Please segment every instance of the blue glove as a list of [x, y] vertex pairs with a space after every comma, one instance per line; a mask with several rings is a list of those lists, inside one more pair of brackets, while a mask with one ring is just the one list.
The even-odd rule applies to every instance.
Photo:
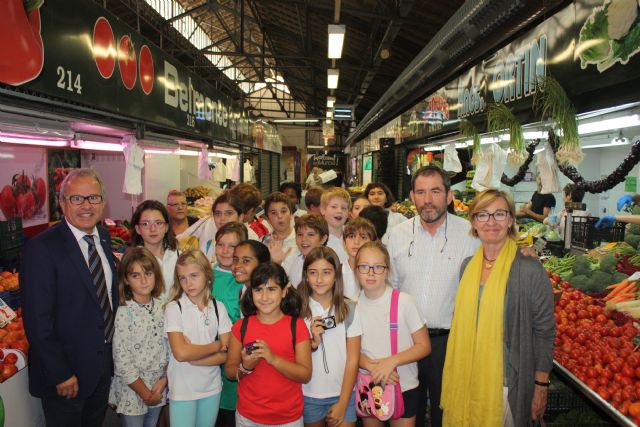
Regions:
[[618, 211], [621, 211], [626, 208], [630, 208], [633, 204], [633, 196], [629, 194], [626, 194], [619, 198], [617, 202], [617, 207]]
[[595, 225], [595, 228], [599, 229], [602, 228], [607, 228], [611, 227], [616, 220], [615, 216], [605, 216], [601, 218], [600, 218]]

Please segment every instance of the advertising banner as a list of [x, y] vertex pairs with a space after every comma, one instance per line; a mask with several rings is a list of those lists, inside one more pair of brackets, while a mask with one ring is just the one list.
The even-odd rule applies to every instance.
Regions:
[[[606, 88], [632, 81], [638, 81], [640, 65], [640, 9], [639, 2], [620, 0], [577, 0], [513, 42], [489, 56], [456, 79], [450, 82], [410, 110], [403, 114], [404, 137], [422, 136], [440, 129], [447, 121], [472, 117], [484, 113], [489, 103], [505, 103], [515, 110], [531, 110], [531, 100], [536, 90], [536, 79], [553, 76], [562, 86], [573, 101], [578, 104], [593, 93]], [[591, 109], [595, 104], [599, 108], [610, 106], [613, 100], [604, 98], [585, 100]]]
[[200, 135], [204, 138], [216, 138], [249, 144], [252, 140], [251, 124], [246, 112], [238, 104], [172, 58], [94, 2], [78, 0], [46, 0], [38, 9], [36, 1], [25, 2], [26, 8], [21, 0], [6, 0], [0, 21], [0, 82], [25, 88], [40, 93], [98, 109]]

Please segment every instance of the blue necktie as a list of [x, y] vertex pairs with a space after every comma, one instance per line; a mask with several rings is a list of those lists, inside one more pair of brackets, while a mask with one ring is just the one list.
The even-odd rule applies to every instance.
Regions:
[[103, 268], [101, 259], [96, 248], [93, 235], [86, 235], [82, 238], [88, 243], [88, 250], [89, 268], [92, 279], [96, 288], [97, 298], [102, 311], [105, 324], [105, 338], [106, 342], [111, 342], [113, 337], [114, 329], [114, 319], [108, 296], [108, 292]]

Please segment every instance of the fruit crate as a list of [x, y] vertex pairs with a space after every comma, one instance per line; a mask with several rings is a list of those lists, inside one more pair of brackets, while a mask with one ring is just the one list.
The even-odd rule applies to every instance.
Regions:
[[0, 252], [7, 252], [16, 248], [18, 248], [22, 245], [23, 235], [22, 220], [17, 217], [7, 221], [0, 221]]
[[572, 226], [571, 241], [572, 247], [586, 250], [590, 250], [598, 246], [603, 242], [619, 242], [624, 240], [625, 224], [617, 221], [611, 227], [607, 228], [596, 229], [595, 225], [599, 219], [598, 217], [583, 217], [577, 216], [572, 218]]

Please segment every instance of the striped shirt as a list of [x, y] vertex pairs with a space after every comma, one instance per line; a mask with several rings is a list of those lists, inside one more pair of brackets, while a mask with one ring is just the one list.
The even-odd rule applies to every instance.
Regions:
[[455, 298], [459, 283], [461, 265], [464, 259], [472, 255], [480, 245], [480, 241], [469, 234], [471, 224], [466, 220], [447, 213], [447, 219], [433, 236], [422, 227], [419, 216], [397, 225], [390, 236], [387, 247], [391, 261], [391, 283], [393, 287], [409, 294], [413, 297], [429, 328], [449, 329], [451, 325]]

